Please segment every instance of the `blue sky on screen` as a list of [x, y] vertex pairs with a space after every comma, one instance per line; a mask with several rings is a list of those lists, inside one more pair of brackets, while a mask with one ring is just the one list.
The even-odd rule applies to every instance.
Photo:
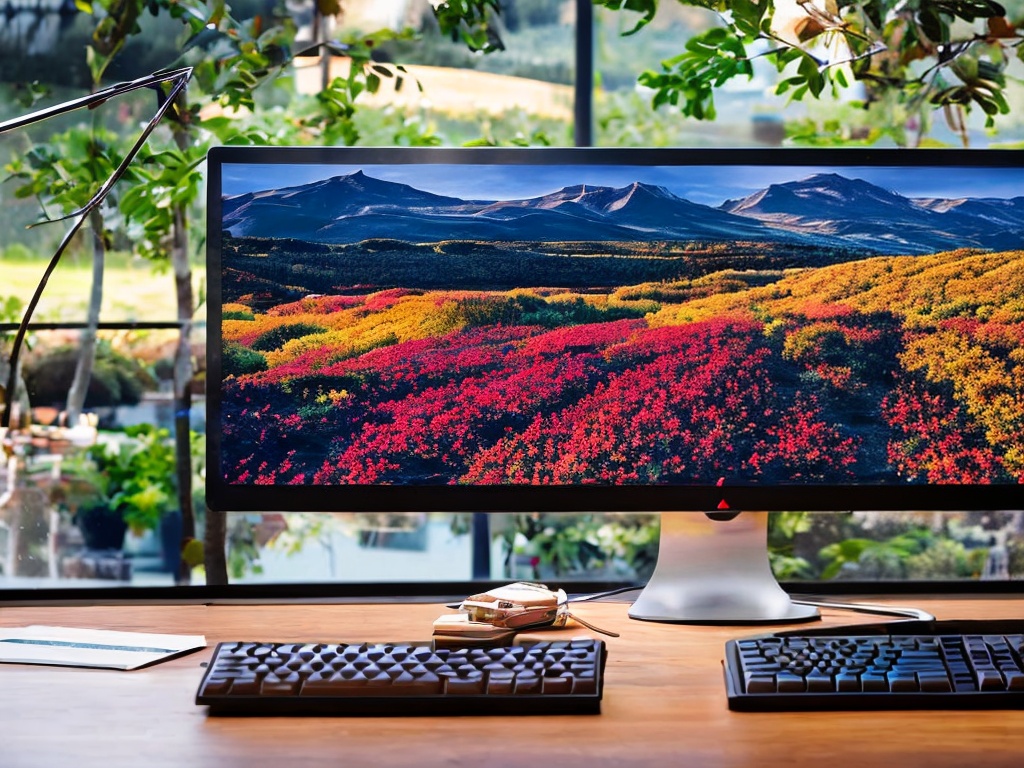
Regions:
[[231, 164], [222, 166], [222, 189], [225, 196], [303, 185], [321, 179], [348, 174], [358, 170], [379, 179], [403, 183], [428, 192], [471, 200], [523, 199], [551, 193], [566, 186], [582, 184], [621, 187], [637, 181], [664, 186], [678, 196], [704, 205], [718, 205], [728, 199], [745, 196], [773, 184], [802, 179], [817, 173], [835, 173], [864, 180], [908, 197], [979, 197], [1010, 198], [1024, 195], [1024, 172], [1016, 168], [781, 166], [743, 166], [533, 165], [394, 164], [390, 165]]

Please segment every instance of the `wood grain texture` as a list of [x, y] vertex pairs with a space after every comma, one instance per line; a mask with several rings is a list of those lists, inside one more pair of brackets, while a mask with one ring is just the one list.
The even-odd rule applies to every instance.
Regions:
[[[622, 633], [607, 640], [609, 652], [602, 714], [582, 716], [439, 718], [211, 718], [193, 700], [210, 649], [134, 672], [0, 664], [0, 767], [235, 766], [470, 766], [477, 768], [512, 766], [813, 766], [817, 768], [923, 766], [1020, 766], [1024, 752], [1024, 711], [832, 713], [733, 713], [727, 709], [721, 662], [725, 640], [764, 631], [747, 627], [693, 627], [632, 621], [623, 602], [578, 605], [582, 618]], [[211, 646], [220, 640], [413, 640], [429, 638], [431, 622], [446, 609], [432, 604], [290, 605], [134, 605], [54, 607], [0, 607], [0, 626], [46, 624], [205, 635]], [[1024, 599], [904, 599], [889, 602], [924, 608], [942, 618], [1021, 618]], [[829, 610], [824, 623], [853, 624], [877, 618]], [[591, 634], [576, 628], [543, 634], [547, 638]]]

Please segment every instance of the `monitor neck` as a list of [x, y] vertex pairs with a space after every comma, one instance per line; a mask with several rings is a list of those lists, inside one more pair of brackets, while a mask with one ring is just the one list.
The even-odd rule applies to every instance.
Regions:
[[650, 621], [701, 624], [751, 624], [808, 621], [820, 618], [815, 607], [795, 604], [777, 582], [769, 564], [767, 545], [767, 512], [744, 512], [731, 516], [712, 513], [715, 517], [701, 513], [662, 513], [659, 552], [656, 568], [645, 588], [629, 610], [630, 618]]

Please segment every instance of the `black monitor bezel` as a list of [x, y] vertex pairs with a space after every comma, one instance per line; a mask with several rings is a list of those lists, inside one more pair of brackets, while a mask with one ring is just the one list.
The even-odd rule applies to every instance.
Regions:
[[946, 167], [1022, 167], [1020, 157], [1010, 150], [836, 148], [832, 149], [550, 148], [262, 147], [213, 147], [208, 156], [207, 205], [207, 437], [208, 469], [206, 487], [208, 507], [222, 511], [358, 511], [618, 512], [731, 510], [814, 510], [821, 511], [926, 509], [930, 510], [1015, 509], [1024, 507], [1024, 485], [850, 485], [614, 486], [391, 486], [381, 485], [297, 486], [234, 485], [224, 482], [218, 470], [221, 451], [219, 387], [221, 374], [220, 292], [221, 288], [221, 198], [222, 166], [231, 163], [293, 164], [380, 164], [397, 163], [530, 165], [535, 164], [628, 164], [696, 166], [743, 165]]

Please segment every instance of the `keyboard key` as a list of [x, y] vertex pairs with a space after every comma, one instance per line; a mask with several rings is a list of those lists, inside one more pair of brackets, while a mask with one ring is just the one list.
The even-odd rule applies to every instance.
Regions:
[[932, 670], [918, 673], [920, 691], [934, 693], [950, 692], [953, 690], [948, 675], [944, 672], [940, 670]]

